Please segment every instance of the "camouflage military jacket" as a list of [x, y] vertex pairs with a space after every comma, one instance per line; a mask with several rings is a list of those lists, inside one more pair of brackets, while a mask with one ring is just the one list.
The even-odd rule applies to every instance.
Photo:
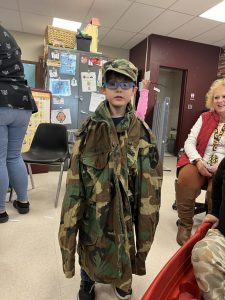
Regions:
[[132, 277], [132, 273], [140, 275], [145, 274], [145, 260], [152, 244], [159, 216], [161, 181], [162, 183], [162, 170], [160, 166], [155, 139], [147, 125], [136, 117], [132, 107], [129, 103], [124, 119], [115, 127], [109, 112], [107, 101], [103, 101], [99, 106], [93, 116], [89, 118], [78, 133], [73, 150], [70, 169], [68, 171], [66, 193], [63, 201], [59, 234], [59, 241], [61, 249], [63, 262], [63, 269], [66, 277], [73, 277], [75, 270], [76, 237], [79, 233], [77, 249], [80, 264], [92, 280], [103, 283], [113, 283], [118, 286]]

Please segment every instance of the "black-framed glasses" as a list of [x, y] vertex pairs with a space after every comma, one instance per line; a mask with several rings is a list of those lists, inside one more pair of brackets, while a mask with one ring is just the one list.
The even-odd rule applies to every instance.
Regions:
[[103, 86], [111, 90], [115, 90], [120, 87], [122, 88], [120, 89], [127, 90], [131, 88], [135, 87], [135, 83], [133, 82], [128, 81], [124, 81], [120, 82], [115, 80], [111, 80], [103, 84]]

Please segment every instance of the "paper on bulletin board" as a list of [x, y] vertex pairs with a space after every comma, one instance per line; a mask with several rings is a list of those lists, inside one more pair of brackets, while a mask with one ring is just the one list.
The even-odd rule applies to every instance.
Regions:
[[96, 81], [96, 73], [94, 72], [81, 72], [82, 91], [83, 92], [95, 92], [97, 90]]
[[61, 53], [60, 59], [61, 63], [60, 68], [60, 74], [73, 75], [75, 75], [76, 71], [76, 56], [75, 54], [67, 53]]
[[26, 152], [29, 151], [31, 143], [33, 139], [35, 132], [37, 128], [40, 123], [49, 123], [50, 121], [50, 112], [51, 98], [51, 94], [50, 92], [38, 91], [32, 90], [32, 94], [35, 100], [36, 104], [38, 108], [38, 112], [34, 114], [32, 114], [30, 120], [26, 133], [22, 146], [22, 152]]
[[60, 124], [71, 124], [72, 122], [71, 123], [71, 118], [70, 109], [68, 108], [66, 109], [61, 109], [55, 110], [51, 110], [51, 123]]
[[71, 95], [71, 91], [70, 80], [66, 79], [52, 79], [51, 77], [49, 88], [53, 95], [65, 96], [69, 96]]
[[105, 95], [103, 94], [101, 94], [93, 92], [92, 91], [91, 96], [89, 108], [89, 111], [94, 112], [100, 103], [105, 100]]

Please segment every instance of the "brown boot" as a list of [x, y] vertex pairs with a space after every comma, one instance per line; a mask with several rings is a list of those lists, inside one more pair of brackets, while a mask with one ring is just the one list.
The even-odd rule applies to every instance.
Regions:
[[200, 189], [192, 189], [189, 187], [181, 185], [176, 181], [175, 183], [176, 197], [177, 209], [179, 220], [178, 230], [177, 237], [177, 241], [179, 245], [183, 245], [191, 236], [191, 232], [193, 224], [193, 220], [195, 207], [195, 200], [199, 195], [201, 191]]

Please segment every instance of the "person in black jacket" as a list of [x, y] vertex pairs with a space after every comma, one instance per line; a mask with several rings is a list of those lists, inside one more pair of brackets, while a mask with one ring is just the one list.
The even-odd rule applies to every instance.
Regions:
[[8, 221], [8, 215], [5, 208], [5, 200], [7, 191], [9, 184], [13, 187], [17, 195], [17, 199], [13, 203], [14, 207], [18, 210], [19, 213], [28, 213], [29, 207], [27, 192], [28, 177], [26, 167], [21, 156], [21, 149], [23, 141], [31, 115], [32, 113], [37, 112], [37, 107], [31, 92], [24, 77], [24, 70], [21, 58], [21, 50], [14, 38], [4, 27], [0, 25], [0, 223], [4, 223]]
[[225, 157], [221, 162], [213, 179], [212, 194], [212, 213], [207, 215], [202, 222], [212, 222], [212, 228], [208, 232], [204, 238], [195, 245], [192, 251], [192, 261], [195, 277], [204, 299], [209, 300], [225, 300]]

